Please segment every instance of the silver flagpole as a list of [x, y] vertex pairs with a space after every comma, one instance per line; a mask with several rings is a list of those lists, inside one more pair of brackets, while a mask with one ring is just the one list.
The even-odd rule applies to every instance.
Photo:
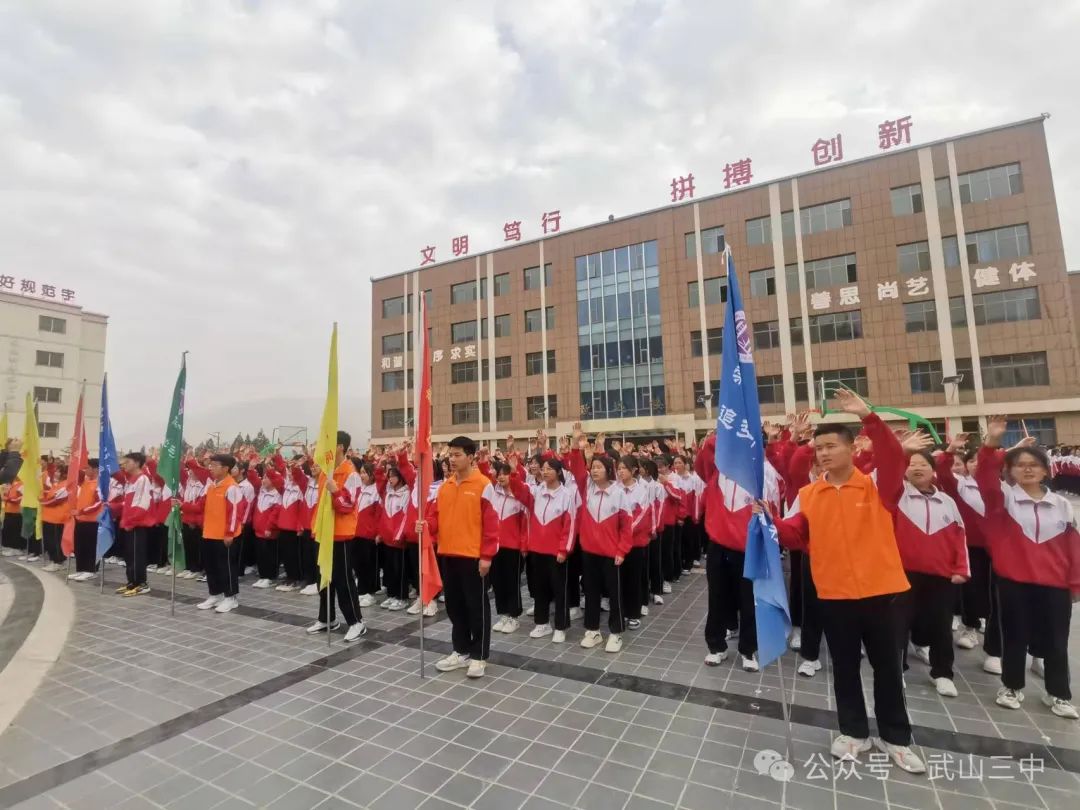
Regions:
[[[332, 623], [330, 619], [330, 609], [331, 605], [330, 598], [330, 583], [328, 582], [325, 589], [327, 628], [326, 626], [327, 642], [328, 649], [332, 646], [331, 633], [331, 627]], [[320, 573], [320, 580], [321, 578], [321, 571]]]
[[787, 748], [785, 759], [789, 763], [793, 762], [794, 755], [791, 728], [790, 708], [787, 700], [786, 689], [784, 681], [782, 662], [782, 654], [777, 660], [778, 674], [780, 682], [780, 690], [782, 706], [782, 710], [785, 722], [785, 732]]

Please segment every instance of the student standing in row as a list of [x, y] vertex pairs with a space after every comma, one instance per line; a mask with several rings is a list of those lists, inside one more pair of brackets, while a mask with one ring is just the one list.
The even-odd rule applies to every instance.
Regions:
[[94, 578], [97, 568], [96, 552], [97, 548], [97, 519], [104, 505], [99, 492], [98, 471], [99, 464], [98, 459], [94, 458], [88, 460], [88, 468], [82, 472], [74, 512], [74, 549], [76, 564], [76, 571], [67, 577], [74, 581], [84, 581]]
[[141, 595], [151, 591], [147, 583], [148, 548], [148, 531], [154, 524], [153, 482], [145, 468], [146, 456], [139, 451], [126, 454], [120, 462], [127, 480], [124, 491], [120, 522], [120, 529], [126, 533], [125, 560], [127, 583], [116, 591], [126, 597]]
[[203, 561], [206, 572], [209, 597], [197, 606], [200, 610], [214, 609], [219, 613], [228, 613], [238, 607], [240, 545], [237, 539], [240, 532], [244, 498], [231, 473], [236, 459], [226, 454], [218, 454], [211, 457], [209, 463], [210, 481], [206, 489], [203, 526]]

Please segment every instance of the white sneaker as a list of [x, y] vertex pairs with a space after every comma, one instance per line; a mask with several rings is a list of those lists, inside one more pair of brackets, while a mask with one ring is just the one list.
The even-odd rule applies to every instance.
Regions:
[[983, 664], [983, 670], [988, 673], [998, 675], [1002, 675], [1002, 662], [1000, 657], [992, 656], [987, 656]]
[[869, 751], [872, 745], [871, 739], [861, 739], [842, 734], [835, 739], [831, 746], [831, 755], [835, 758], [841, 760], [851, 760], [858, 761], [859, 754]]
[[147, 565], [146, 569], [148, 573], [157, 573], [158, 571], [158, 566], [156, 565]]
[[[317, 621], [305, 628], [305, 633], [312, 634], [326, 632], [328, 627], [327, 623]], [[330, 631], [335, 630], [340, 626], [338, 621], [334, 621], [329, 627]]]
[[6, 557], [17, 556], [17, 551], [13, 549], [8, 548], [0, 549], [0, 556]]
[[803, 660], [797, 670], [798, 674], [807, 677], [814, 677], [814, 675], [822, 669], [822, 663], [818, 660]]
[[[298, 590], [297, 586], [290, 583], [284, 583], [284, 584], [276, 586], [275, 590], [278, 592], [289, 593], [294, 592]], [[360, 605], [365, 606], [361, 598]]]
[[1068, 701], [1064, 699], [1051, 696], [1045, 693], [1042, 697], [1043, 704], [1051, 709], [1052, 713], [1062, 718], [1075, 720], [1080, 718], [1077, 708]]
[[700, 568], [701, 564], [699, 560], [694, 560], [692, 563], [692, 567], [695, 568]]
[[441, 592], [438, 596], [438, 601], [441, 603], [445, 603], [446, 599], [445, 595], [446, 594]]
[[506, 617], [505, 623], [501, 631], [505, 634], [510, 634], [519, 629], [520, 624], [518, 620], [512, 617]]
[[912, 646], [914, 656], [927, 665], [930, 666], [930, 660], [929, 647], [925, 646]]
[[529, 637], [532, 638], [537, 639], [545, 637], [553, 634], [552, 626], [549, 624], [543, 624], [541, 625], [536, 625], [531, 632], [530, 630]]
[[801, 628], [794, 628], [789, 641], [789, 646], [792, 651], [799, 651], [801, 648]]
[[67, 577], [68, 580], [79, 580], [83, 572], [73, 572], [75, 573], [68, 574]]
[[603, 640], [601, 633], [595, 630], [587, 630], [584, 635], [580, 643], [580, 646], [587, 649], [593, 648], [599, 645]]
[[252, 587], [256, 589], [268, 589], [272, 587], [272, 582], [268, 579], [264, 578], [258, 580], [254, 583], [253, 583]]
[[300, 590], [301, 595], [319, 595], [319, 588], [316, 583], [312, 583], [307, 585]]
[[207, 576], [204, 572], [195, 577], [196, 581], [202, 583], [206, 583], [208, 580]]
[[621, 651], [623, 644], [621, 635], [617, 634], [610, 634], [605, 645], [605, 651], [609, 653], [617, 653]]
[[379, 607], [382, 609], [388, 609], [396, 601], [393, 597], [388, 597], [379, 603]]
[[525, 611], [525, 615], [531, 617], [535, 614], [535, 606], [531, 606]]
[[707, 654], [704, 660], [705, 665], [712, 667], [718, 666], [726, 660], [729, 654], [725, 651], [723, 652]]
[[997, 696], [995, 701], [997, 705], [1011, 709], [1019, 709], [1024, 699], [1023, 691], [1003, 687], [998, 690]]
[[42, 559], [41, 555], [33, 554], [25, 558], [28, 563], [38, 562]]
[[197, 605], [197, 609], [204, 610], [208, 610], [215, 607], [224, 600], [221, 595], [213, 595]]
[[938, 678], [931, 678], [939, 695], [947, 697], [958, 697], [958, 691], [953, 680], [943, 677]]
[[610, 609], [610, 600], [606, 597], [602, 597], [600, 601], [600, 610], [603, 612], [608, 612]]
[[467, 678], [479, 678], [484, 676], [486, 668], [486, 661], [475, 660], [471, 660], [466, 673]]
[[1032, 657], [1030, 668], [1034, 675], [1045, 678], [1045, 673], [1044, 658]]
[[257, 568], [254, 566], [248, 566], [244, 568], [243, 573], [244, 576], [251, 576], [257, 574]]
[[662, 590], [663, 594], [672, 594], [672, 585], [668, 582], [664, 582], [662, 586]]
[[897, 766], [908, 773], [917, 774], [925, 773], [926, 767], [920, 758], [913, 752], [909, 746], [895, 745], [886, 742], [876, 737], [872, 743], [880, 751], [887, 754]]
[[660, 595], [653, 595], [652, 599], [654, 605], [663, 605], [664, 603], [663, 597]]
[[570, 620], [580, 619], [583, 615], [582, 609], [578, 606], [574, 606], [569, 609], [568, 615]]
[[157, 573], [160, 575], [169, 576], [172, 574], [172, 570], [171, 566], [163, 566], [158, 568]]
[[416, 599], [408, 608], [406, 612], [410, 615], [419, 615], [422, 609], [420, 599]]
[[469, 655], [461, 655], [456, 652], [452, 652], [451, 654], [437, 661], [435, 664], [436, 669], [441, 672], [447, 672], [463, 668], [470, 666], [471, 661]]
[[[370, 607], [375, 605], [375, 597], [371, 594], [362, 594], [359, 598], [359, 602], [360, 607]], [[288, 586], [279, 586], [277, 590], [283, 590], [283, 588]]]
[[362, 621], [355, 624], [350, 625], [344, 636], [344, 642], [350, 642], [355, 641], [367, 633], [367, 628], [364, 622]]
[[648, 616], [649, 614], [649, 608], [647, 605], [643, 605], [640, 609], [642, 617], [643, 616]]
[[407, 605], [406, 601], [402, 599], [394, 599], [387, 609], [393, 612], [400, 611], [406, 609]]
[[509, 617], [507, 616], [500, 616], [497, 622], [493, 623], [492, 630], [494, 632], [502, 632]]
[[962, 625], [961, 622], [961, 617], [954, 615], [952, 618], [951, 628], [953, 632], [954, 632], [960, 629]]
[[965, 649], [973, 649], [978, 646], [978, 633], [973, 629], [965, 628], [956, 639], [955, 643], [958, 648]]
[[239, 603], [237, 597], [226, 597], [214, 610], [218, 613], [224, 614], [232, 611], [239, 607]]
[[749, 657], [741, 656], [741, 666], [744, 671], [749, 672], [759, 672], [759, 666], [756, 660], [756, 655], [752, 655]]
[[552, 643], [559, 643], [557, 644], [565, 643], [566, 638], [565, 631], [561, 630], [554, 630], [551, 639]]

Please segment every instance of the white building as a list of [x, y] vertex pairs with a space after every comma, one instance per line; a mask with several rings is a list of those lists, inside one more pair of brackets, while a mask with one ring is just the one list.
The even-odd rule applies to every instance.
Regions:
[[79, 306], [54, 300], [0, 291], [0, 409], [6, 408], [9, 416], [9, 434], [14, 437], [22, 436], [25, 414], [25, 398], [28, 391], [37, 402], [42, 452], [60, 453], [70, 444], [80, 386], [86, 382], [85, 421], [88, 448], [96, 456], [99, 438], [101, 385], [105, 366], [107, 316], [86, 311]]

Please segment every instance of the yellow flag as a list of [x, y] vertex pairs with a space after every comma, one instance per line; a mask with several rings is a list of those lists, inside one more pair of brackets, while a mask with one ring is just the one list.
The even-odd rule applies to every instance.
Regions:
[[[40, 507], [41, 490], [40, 443], [39, 432], [31, 394], [26, 394], [26, 412], [23, 437], [22, 462], [18, 475], [23, 484], [22, 509], [36, 509], [36, 538], [42, 538], [42, 511]], [[23, 536], [29, 536], [25, 527]]]
[[334, 516], [330, 497], [326, 490], [326, 481], [331, 480], [335, 470], [338, 426], [338, 372], [337, 349], [337, 325], [335, 321], [331, 339], [326, 400], [315, 450], [315, 461], [324, 473], [313, 523], [313, 535], [318, 544], [318, 564], [320, 572], [320, 588], [326, 588], [331, 578], [333, 560]]

